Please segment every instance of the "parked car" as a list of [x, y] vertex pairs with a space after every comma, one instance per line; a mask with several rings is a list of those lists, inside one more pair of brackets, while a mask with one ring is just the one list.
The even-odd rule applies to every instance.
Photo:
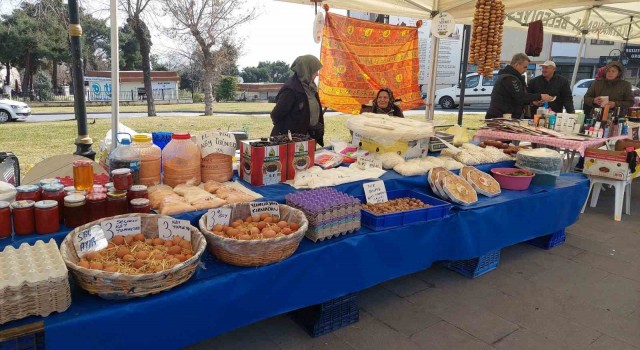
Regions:
[[[467, 75], [466, 80], [465, 98], [464, 101], [465, 105], [474, 104], [489, 104], [491, 99], [491, 94], [498, 75], [497, 69], [491, 79], [482, 76], [477, 73], [471, 73]], [[444, 109], [456, 108], [460, 102], [460, 83], [458, 85], [446, 88], [439, 89], [435, 91], [435, 103], [439, 104]]]
[[[583, 110], [584, 96], [591, 85], [595, 79], [582, 79], [575, 84], [572, 90], [573, 99], [574, 105], [575, 110]], [[632, 85], [632, 92], [634, 97], [640, 97], [640, 88]]]
[[0, 102], [0, 123], [16, 120], [17, 121], [26, 121], [31, 114], [31, 110], [29, 106], [25, 103], [6, 99], [2, 99]]

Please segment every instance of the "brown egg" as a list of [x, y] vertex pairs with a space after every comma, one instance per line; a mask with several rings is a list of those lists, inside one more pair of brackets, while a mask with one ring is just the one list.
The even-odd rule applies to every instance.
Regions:
[[188, 252], [183, 255], [185, 256], [187, 260], [191, 258], [193, 255], [191, 252]]
[[241, 220], [238, 220], [234, 221], [231, 225], [231, 227], [236, 228], [241, 225], [242, 225], [243, 221]]
[[276, 232], [272, 230], [267, 230], [266, 232], [262, 233], [262, 236], [267, 239], [274, 238], [276, 237]]
[[260, 229], [260, 230], [264, 229], [267, 225], [267, 223], [260, 221], [262, 222], [258, 222], [256, 227]]
[[165, 257], [165, 255], [161, 253], [151, 254], [151, 259], [156, 260], [163, 260]]
[[270, 216], [267, 217], [262, 221], [266, 223], [271, 223], [273, 222], [273, 218]]
[[85, 258], [89, 261], [95, 260], [100, 258], [100, 254], [97, 252], [90, 252], [85, 255]]
[[238, 239], [241, 240], [251, 240], [251, 236], [249, 235], [243, 234], [245, 235], [242, 235], [238, 236]]
[[252, 216], [252, 221], [255, 223], [259, 222], [261, 220], [260, 216]]
[[138, 251], [140, 252], [136, 252], [135, 257], [138, 259], [146, 260], [149, 256], [149, 252], [145, 251]]
[[294, 232], [289, 228], [285, 228], [280, 231], [280, 232], [285, 235], [289, 235], [290, 234]]
[[168, 247], [172, 247], [174, 244], [174, 242], [172, 241], [165, 241], [164, 244], [164, 246]]
[[174, 255], [180, 253], [182, 249], [180, 246], [171, 246], [170, 248], [169, 246], [167, 253], [171, 255]]
[[112, 243], [114, 242], [109, 242], [107, 248], [107, 249], [111, 249], [116, 247], [116, 244]]
[[145, 236], [141, 233], [134, 235], [133, 238], [135, 241], [143, 241], [145, 240]]
[[123, 236], [119, 235], [117, 235], [113, 237], [111, 241], [112, 242], [117, 245], [121, 245], [124, 244], [125, 241]]
[[149, 238], [145, 239], [145, 244], [149, 245], [149, 246], [153, 245], [153, 240], [152, 238]]
[[181, 262], [183, 262], [187, 260], [186, 256], [182, 254], [177, 254], [179, 255], [175, 255], [175, 258], [179, 260]]
[[252, 227], [250, 230], [250, 232], [252, 235], [256, 234], [260, 234], [260, 229], [256, 227]]
[[239, 230], [235, 229], [236, 228], [232, 228], [227, 231], [227, 235], [232, 237], [236, 236], [240, 233]]
[[290, 223], [289, 225], [290, 229], [294, 232], [298, 230], [300, 227], [300, 225], [296, 223]]
[[93, 269], [102, 270], [103, 268], [103, 264], [100, 262], [91, 262], [90, 264], [90, 268]]
[[271, 216], [270, 215], [266, 213], [264, 213], [260, 215], [260, 220], [263, 221], [267, 218]]
[[155, 272], [159, 272], [163, 271], [163, 267], [159, 265], [157, 266], [155, 266], [151, 269]]
[[118, 270], [117, 266], [112, 265], [110, 266], [104, 267], [104, 271], [108, 272], [112, 272], [113, 273], [118, 272]]
[[213, 230], [216, 231], [223, 231], [224, 227], [223, 225], [217, 224], [218, 225], [214, 225]]
[[133, 263], [133, 267], [137, 269], [138, 269], [142, 268], [145, 264], [145, 262], [141, 260], [137, 260]]
[[131, 244], [132, 240], [133, 242], [134, 236], [126, 236], [124, 239], [126, 244], [128, 245]]
[[172, 258], [168, 260], [167, 263], [171, 266], [179, 264], [180, 262], [179, 260], [175, 258]]
[[130, 254], [125, 254], [127, 255], [124, 255], [122, 259], [127, 262], [133, 262], [137, 259], [132, 255]]
[[142, 241], [136, 241], [134, 240], [131, 245], [131, 247], [133, 247], [145, 245], [146, 244]]
[[120, 247], [116, 253], [116, 255], [118, 258], [122, 258], [126, 255], [131, 253], [130, 252], [129, 248], [125, 247]]
[[90, 263], [86, 260], [83, 259], [78, 262], [78, 265], [85, 268], [90, 268]]
[[154, 238], [153, 241], [153, 245], [156, 246], [160, 246], [164, 244], [164, 241], [160, 238]]
[[283, 228], [287, 227], [290, 225], [285, 221], [279, 221], [277, 224], [278, 227]]
[[246, 218], [245, 218], [244, 222], [247, 223], [253, 222], [253, 220], [251, 216], [250, 216]]
[[218, 231], [213, 231], [214, 234], [220, 236], [224, 237], [226, 235], [222, 232]]
[[172, 240], [174, 244], [179, 244], [182, 240], [182, 238], [178, 236], [174, 236]]

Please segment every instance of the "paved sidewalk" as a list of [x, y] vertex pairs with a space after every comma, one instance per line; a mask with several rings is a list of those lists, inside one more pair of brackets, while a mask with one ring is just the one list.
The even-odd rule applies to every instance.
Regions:
[[313, 339], [286, 315], [274, 317], [197, 344], [190, 349], [418, 349], [546, 349], [608, 349], [615, 350], [640, 349], [640, 186], [635, 185], [632, 196], [632, 216], [623, 215], [622, 222], [613, 221], [613, 188], [602, 192], [597, 208], [587, 208], [579, 222], [567, 229], [567, 243], [548, 251], [522, 244], [503, 249], [499, 268], [475, 280], [470, 280], [448, 270], [435, 266], [427, 270], [381, 284], [360, 293], [360, 322], [329, 334]]

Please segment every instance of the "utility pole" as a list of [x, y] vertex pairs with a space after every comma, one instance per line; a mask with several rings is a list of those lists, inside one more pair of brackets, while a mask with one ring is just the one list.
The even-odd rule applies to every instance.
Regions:
[[91, 159], [95, 159], [95, 153], [92, 149], [93, 142], [88, 132], [86, 105], [84, 91], [84, 76], [82, 60], [82, 51], [81, 44], [82, 28], [79, 21], [79, 8], [77, 0], [68, 0], [69, 22], [69, 32], [71, 47], [72, 64], [74, 91], [74, 110], [77, 122], [78, 131], [78, 135], [75, 141], [77, 148], [74, 154], [86, 157]]

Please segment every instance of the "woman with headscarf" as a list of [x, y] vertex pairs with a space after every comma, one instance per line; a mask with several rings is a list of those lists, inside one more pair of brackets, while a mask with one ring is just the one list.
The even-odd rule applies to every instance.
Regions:
[[371, 105], [362, 105], [361, 113], [369, 112], [379, 114], [385, 114], [389, 116], [404, 118], [403, 112], [400, 107], [395, 104], [395, 99], [392, 92], [389, 88], [383, 88], [378, 91], [375, 99]]
[[612, 61], [606, 65], [606, 70], [604, 74], [604, 78], [600, 80], [594, 80], [584, 96], [584, 102], [586, 106], [593, 107], [605, 107], [605, 101], [602, 97], [608, 97], [608, 104], [610, 109], [617, 107], [622, 107], [622, 115], [626, 115], [626, 110], [634, 104], [634, 99], [631, 84], [622, 79], [624, 67], [619, 61]]
[[271, 113], [271, 118], [274, 126], [270, 136], [284, 135], [289, 133], [306, 134], [312, 137], [319, 145], [323, 146], [324, 126], [323, 114], [317, 87], [313, 80], [318, 76], [318, 72], [322, 67], [321, 63], [314, 55], [306, 55], [296, 58], [290, 68], [294, 73], [281, 88], [276, 97], [276, 105]]

